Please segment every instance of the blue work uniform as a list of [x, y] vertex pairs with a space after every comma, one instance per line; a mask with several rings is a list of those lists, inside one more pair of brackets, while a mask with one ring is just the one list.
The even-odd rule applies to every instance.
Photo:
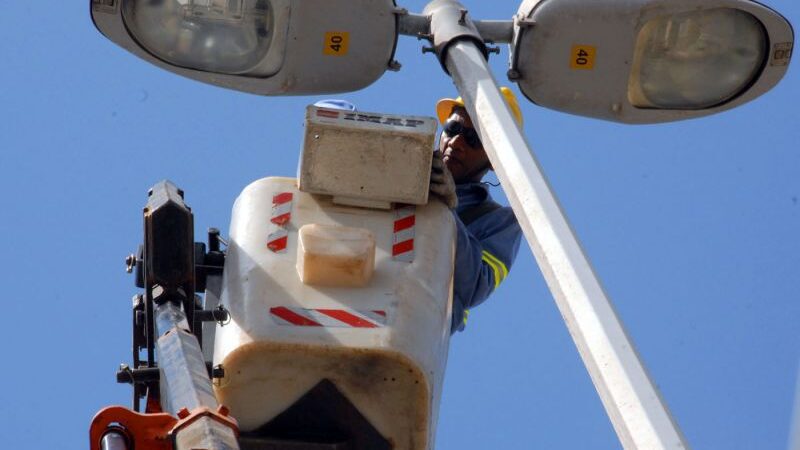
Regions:
[[[481, 183], [469, 183], [455, 186], [459, 204], [455, 211], [457, 228], [455, 258], [452, 326], [451, 333], [464, 330], [470, 309], [486, 300], [507, 276], [518, 251], [522, 234], [521, 229], [511, 208], [498, 205], [491, 198], [487, 186]], [[474, 212], [480, 213], [476, 218]]]

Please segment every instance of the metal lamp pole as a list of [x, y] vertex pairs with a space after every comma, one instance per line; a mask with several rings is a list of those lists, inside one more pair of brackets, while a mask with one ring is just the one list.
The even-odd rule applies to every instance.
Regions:
[[488, 66], [482, 47], [483, 41], [461, 5], [454, 0], [433, 0], [424, 11], [430, 19], [430, 33], [437, 53], [453, 79], [482, 140], [484, 147], [554, 298], [621, 442], [626, 449], [671, 449], [688, 448], [684, 438], [648, 374], [621, 322], [570, 226], [531, 149], [517, 125]]

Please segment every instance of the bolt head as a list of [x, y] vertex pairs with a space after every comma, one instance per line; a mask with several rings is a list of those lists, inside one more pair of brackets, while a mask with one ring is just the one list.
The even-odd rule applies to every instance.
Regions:
[[126, 270], [127, 273], [132, 273], [134, 268], [135, 268], [137, 262], [137, 258], [135, 254], [130, 254], [125, 258]]
[[217, 365], [212, 368], [212, 378], [217, 378], [215, 379], [224, 378], [225, 374], [224, 368], [220, 365]]

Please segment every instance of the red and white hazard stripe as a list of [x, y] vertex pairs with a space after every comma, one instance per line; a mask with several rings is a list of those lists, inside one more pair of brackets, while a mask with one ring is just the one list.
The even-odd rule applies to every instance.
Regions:
[[414, 244], [415, 232], [415, 223], [416, 219], [414, 206], [407, 206], [405, 207], [400, 207], [395, 210], [395, 215], [393, 235], [392, 256], [394, 260], [405, 262], [413, 262], [415, 254]]
[[284, 192], [273, 195], [273, 203], [271, 217], [271, 222], [277, 225], [282, 226], [289, 222], [291, 219], [291, 215], [293, 199], [293, 193], [289, 192]]
[[290, 222], [291, 218], [293, 199], [293, 193], [289, 192], [281, 192], [274, 195], [270, 222], [278, 226], [269, 235], [267, 239], [267, 248], [273, 252], [278, 253], [285, 253], [288, 245], [288, 232], [286, 225]]
[[278, 228], [277, 230], [270, 234], [268, 238], [267, 247], [272, 251], [276, 253], [285, 253], [288, 245], [288, 230], [282, 228]]
[[298, 326], [340, 328], [381, 328], [386, 326], [387, 320], [387, 312], [382, 310], [360, 311], [349, 309], [334, 309], [286, 307], [270, 307], [270, 315], [277, 324], [287, 326]]

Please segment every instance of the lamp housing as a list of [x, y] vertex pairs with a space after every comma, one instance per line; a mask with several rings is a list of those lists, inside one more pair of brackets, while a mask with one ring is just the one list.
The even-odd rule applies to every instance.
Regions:
[[227, 88], [264, 95], [306, 95], [354, 91], [366, 87], [381, 77], [393, 59], [397, 38], [397, 11], [393, 0], [127, 0], [91, 0], [91, 16], [99, 31], [112, 41], [134, 54], [164, 69], [192, 79]]
[[510, 73], [528, 99], [541, 106], [574, 114], [625, 123], [656, 123], [700, 117], [736, 107], [761, 95], [770, 89], [784, 76], [791, 58], [794, 37], [791, 25], [782, 16], [765, 6], [749, 0], [570, 0], [524, 0], [515, 21]]

